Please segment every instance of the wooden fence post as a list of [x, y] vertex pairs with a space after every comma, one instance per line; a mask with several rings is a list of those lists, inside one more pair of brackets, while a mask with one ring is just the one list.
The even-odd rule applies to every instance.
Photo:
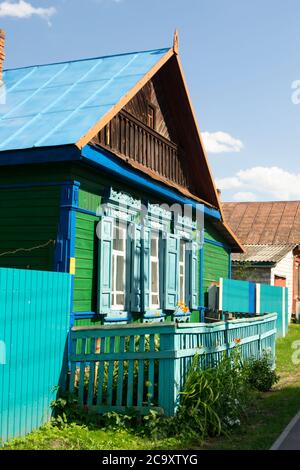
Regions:
[[166, 416], [174, 416], [177, 406], [180, 383], [180, 366], [179, 361], [181, 360], [175, 358], [177, 348], [179, 339], [179, 334], [176, 334], [176, 328], [174, 325], [174, 332], [166, 334], [161, 333], [160, 340], [160, 352], [169, 352], [169, 358], [159, 359], [159, 382], [158, 405], [163, 409]]

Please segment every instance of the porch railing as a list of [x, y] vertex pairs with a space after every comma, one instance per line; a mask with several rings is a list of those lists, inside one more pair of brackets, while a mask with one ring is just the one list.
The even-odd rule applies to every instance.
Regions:
[[173, 142], [167, 139], [156, 131], [147, 126], [132, 115], [123, 110], [114, 117], [106, 127], [102, 129], [99, 133], [93, 140], [94, 143], [107, 149], [126, 159], [130, 159], [156, 172], [160, 175], [180, 185], [185, 186], [188, 184], [183, 166], [182, 159], [178, 158], [179, 154], [182, 150]]
[[243, 358], [259, 357], [264, 349], [269, 349], [274, 362], [275, 358], [276, 314], [270, 314], [257, 318], [252, 318], [212, 324], [138, 324], [96, 327], [74, 327], [71, 332], [72, 344], [70, 379], [70, 391], [78, 396], [79, 402], [89, 410], [101, 413], [109, 411], [124, 411], [129, 408], [133, 408], [139, 412], [146, 413], [151, 408], [161, 408], [169, 417], [174, 414], [178, 403], [179, 393], [183, 386], [186, 374], [194, 356], [198, 352], [203, 367], [215, 366], [220, 360], [223, 354], [230, 351], [239, 344]]

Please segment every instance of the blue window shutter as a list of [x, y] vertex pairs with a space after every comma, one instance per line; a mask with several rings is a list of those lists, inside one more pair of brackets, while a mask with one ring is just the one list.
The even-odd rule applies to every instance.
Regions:
[[143, 294], [142, 303], [142, 309], [144, 312], [150, 309], [150, 290], [151, 268], [150, 256], [151, 244], [151, 230], [147, 227], [143, 227], [142, 248], [142, 296]]
[[189, 256], [190, 260], [189, 265], [189, 277], [190, 293], [189, 298], [190, 296], [189, 305], [190, 309], [197, 309], [199, 306], [199, 259], [198, 255], [199, 251], [199, 247], [198, 243], [193, 242], [189, 251]]
[[99, 251], [98, 274], [98, 314], [105, 314], [110, 313], [112, 301], [112, 262], [113, 240], [113, 234], [114, 222], [112, 218], [104, 216], [99, 223], [100, 225], [98, 232], [98, 237], [100, 234], [99, 243]]
[[173, 310], [176, 308], [178, 301], [179, 277], [179, 237], [175, 235], [171, 234], [167, 234], [164, 243], [165, 247], [164, 260], [164, 289], [163, 304], [163, 308], [167, 310]]
[[136, 312], [141, 312], [141, 249], [141, 226], [132, 223], [131, 228], [132, 239], [131, 246], [131, 253], [130, 274], [131, 280], [130, 285], [131, 289], [130, 296], [130, 305], [131, 311]]

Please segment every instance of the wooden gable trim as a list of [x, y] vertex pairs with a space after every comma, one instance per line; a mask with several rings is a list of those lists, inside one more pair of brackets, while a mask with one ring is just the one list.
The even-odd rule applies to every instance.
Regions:
[[217, 190], [210, 165], [205, 147], [203, 142], [199, 125], [196, 116], [194, 108], [188, 88], [183, 69], [179, 54], [175, 54], [175, 59], [177, 63], [183, 83], [185, 91], [195, 125], [201, 148], [202, 148], [203, 155], [207, 168], [209, 174], [213, 189], [217, 207], [220, 212], [222, 221], [224, 228], [228, 233], [230, 237], [237, 245], [240, 252], [244, 252], [243, 246], [238, 238], [227, 224], [225, 221], [224, 214], [221, 201], [220, 196]]
[[225, 229], [229, 234], [230, 236], [238, 246], [239, 250], [240, 249], [239, 253], [244, 253], [245, 251], [245, 250], [240, 240], [239, 239], [227, 224], [224, 219], [221, 211], [222, 221], [223, 225]]
[[211, 208], [215, 207], [202, 199], [198, 197], [193, 194], [186, 188], [169, 180], [153, 170], [147, 167], [140, 163], [128, 158], [121, 154], [113, 150], [113, 154], [124, 161], [130, 166], [146, 174], [157, 181], [161, 182], [178, 191], [185, 196], [194, 200]]
[[[211, 197], [209, 202], [191, 193], [187, 188], [177, 185], [145, 167], [135, 162], [130, 162], [126, 158], [126, 162], [143, 172], [147, 172], [151, 177], [175, 188], [183, 194], [209, 206], [216, 208], [220, 212], [224, 227], [230, 238], [234, 240], [239, 250], [244, 251], [239, 241], [224, 221], [224, 216], [219, 195], [216, 188], [206, 152], [203, 143], [200, 131], [185, 78], [177, 47], [172, 47], [155, 65], [127, 94], [123, 96], [119, 102], [88, 131], [76, 144], [80, 150], [86, 145], [107, 125], [154, 76], [170, 59], [174, 60], [178, 70], [183, 86], [183, 91], [194, 125], [195, 135], [198, 141], [204, 164], [206, 167], [209, 180], [209, 185], [211, 188]], [[198, 154], [197, 150], [195, 153]]]
[[81, 149], [90, 142], [93, 137], [105, 126], [106, 126], [111, 119], [125, 106], [161, 68], [171, 57], [175, 55], [173, 48], [170, 48], [167, 52], [154, 66], [150, 71], [146, 73], [138, 83], [125, 95], [121, 99], [116, 105], [112, 107], [110, 111], [103, 116], [75, 145], [80, 149]]
[[195, 125], [201, 148], [202, 148], [203, 155], [208, 171], [211, 181], [213, 188], [216, 201], [216, 206], [220, 211], [223, 217], [221, 201], [215, 185], [213, 176], [211, 168], [209, 162], [207, 154], [202, 138], [199, 125], [197, 120], [196, 115], [194, 108], [188, 88], [183, 69], [179, 54], [176, 54], [175, 57], [180, 73], [183, 83], [184, 88], [186, 95], [188, 101]]

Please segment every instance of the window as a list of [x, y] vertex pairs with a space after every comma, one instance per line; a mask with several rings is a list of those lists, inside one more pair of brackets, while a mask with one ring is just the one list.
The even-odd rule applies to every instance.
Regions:
[[180, 302], [185, 302], [186, 298], [186, 290], [185, 286], [186, 282], [186, 243], [184, 240], [180, 240], [180, 246], [179, 267], [179, 298]]
[[150, 128], [154, 129], [155, 127], [155, 110], [153, 106], [149, 105], [148, 106], [147, 124]]
[[101, 217], [98, 230], [99, 242], [98, 299], [98, 313], [107, 317], [111, 314], [118, 317], [117, 313], [127, 313], [129, 319], [131, 313], [144, 314], [153, 311], [175, 311], [179, 301], [184, 302], [191, 310], [199, 307], [199, 244], [188, 239], [187, 232], [174, 231], [175, 233], [170, 232], [166, 223], [162, 223], [153, 209], [153, 214], [143, 226], [132, 220], [132, 214], [128, 214], [109, 207], [110, 211]]
[[119, 224], [114, 226], [113, 242], [112, 263], [112, 310], [124, 310], [125, 306], [125, 298], [126, 276], [126, 248], [127, 230], [125, 225]]
[[110, 124], [108, 124], [105, 128], [105, 144], [108, 146], [112, 145], [111, 144], [111, 137], [110, 128]]
[[159, 237], [158, 233], [153, 233], [151, 239], [151, 254], [150, 258], [151, 266], [151, 277], [150, 284], [151, 288], [150, 297], [150, 308], [160, 308], [159, 289]]

